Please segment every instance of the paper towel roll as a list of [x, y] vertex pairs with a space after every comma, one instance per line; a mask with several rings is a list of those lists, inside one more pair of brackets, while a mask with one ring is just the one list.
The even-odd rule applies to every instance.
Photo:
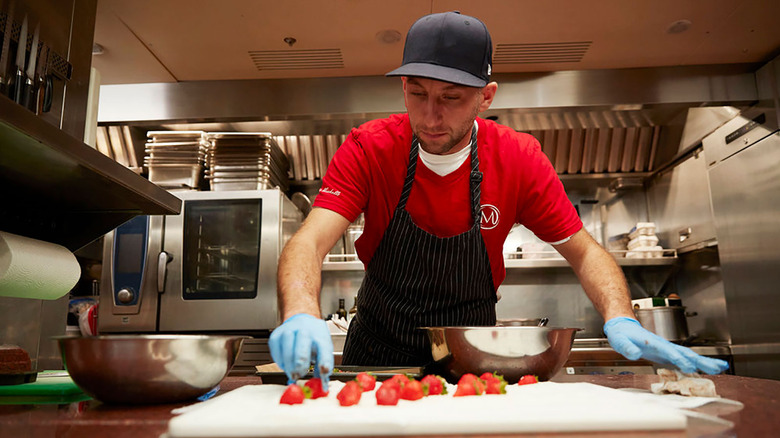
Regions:
[[73, 253], [63, 246], [0, 231], [0, 296], [52, 300], [60, 298], [70, 291], [79, 279], [81, 274], [80, 266]]

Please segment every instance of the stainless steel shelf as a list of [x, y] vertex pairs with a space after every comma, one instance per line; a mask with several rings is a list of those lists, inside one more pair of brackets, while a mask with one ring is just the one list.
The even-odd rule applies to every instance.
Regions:
[[[569, 267], [568, 261], [561, 257], [549, 257], [545, 258], [505, 259], [505, 265], [506, 269], [528, 269]], [[666, 255], [662, 257], [638, 258], [633, 258], [617, 257], [616, 260], [619, 266], [624, 267], [657, 266], [670, 266], [676, 264], [678, 259], [676, 255]], [[348, 261], [324, 261], [322, 268], [323, 271], [349, 271], [364, 270], [363, 263], [358, 260], [352, 260]]]
[[4, 96], [0, 96], [0, 184], [2, 195], [2, 207], [0, 211], [0, 230], [63, 245], [73, 251], [101, 236], [132, 217], [141, 214], [177, 214], [181, 208], [181, 200], [77, 139], [60, 130]]

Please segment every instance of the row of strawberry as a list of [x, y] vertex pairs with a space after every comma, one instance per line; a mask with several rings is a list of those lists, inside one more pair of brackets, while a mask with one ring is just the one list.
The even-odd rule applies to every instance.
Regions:
[[[399, 399], [414, 401], [427, 396], [447, 394], [446, 382], [442, 377], [435, 375], [426, 375], [420, 381], [403, 374], [396, 374], [382, 383], [375, 393], [377, 405], [397, 405]], [[507, 382], [501, 375], [486, 372], [479, 377], [473, 374], [464, 374], [459, 380], [453, 397], [488, 394], [505, 394]], [[337, 395], [337, 399], [341, 406], [349, 406], [357, 404], [360, 400], [363, 392], [375, 390], [377, 378], [369, 373], [362, 372], [357, 375], [355, 379], [347, 382]], [[301, 404], [306, 399], [314, 399], [327, 396], [329, 392], [323, 390], [322, 383], [319, 378], [314, 378], [305, 382], [303, 386], [293, 383], [287, 387], [280, 400], [280, 404]], [[539, 382], [536, 376], [528, 375], [522, 377], [518, 383], [520, 385]]]

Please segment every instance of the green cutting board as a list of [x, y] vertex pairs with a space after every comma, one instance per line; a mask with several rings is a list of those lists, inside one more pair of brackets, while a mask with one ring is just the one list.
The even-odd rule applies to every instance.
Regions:
[[0, 386], [0, 404], [64, 404], [77, 402], [91, 399], [91, 397], [85, 394], [73, 381], [69, 375], [61, 375], [63, 371], [43, 371], [38, 374], [38, 379], [34, 382], [15, 385]]

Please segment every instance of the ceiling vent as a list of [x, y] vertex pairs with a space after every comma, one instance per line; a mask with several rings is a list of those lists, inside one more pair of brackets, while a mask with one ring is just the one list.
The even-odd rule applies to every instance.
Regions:
[[248, 51], [249, 55], [257, 69], [261, 71], [266, 70], [290, 70], [313, 69], [331, 69], [344, 68], [343, 59], [340, 49], [311, 49], [307, 50], [279, 50], [257, 51]]
[[565, 63], [580, 62], [592, 43], [591, 41], [582, 41], [578, 42], [525, 43], [519, 44], [497, 44], [493, 59], [493, 64], [527, 64], [550, 63]]

